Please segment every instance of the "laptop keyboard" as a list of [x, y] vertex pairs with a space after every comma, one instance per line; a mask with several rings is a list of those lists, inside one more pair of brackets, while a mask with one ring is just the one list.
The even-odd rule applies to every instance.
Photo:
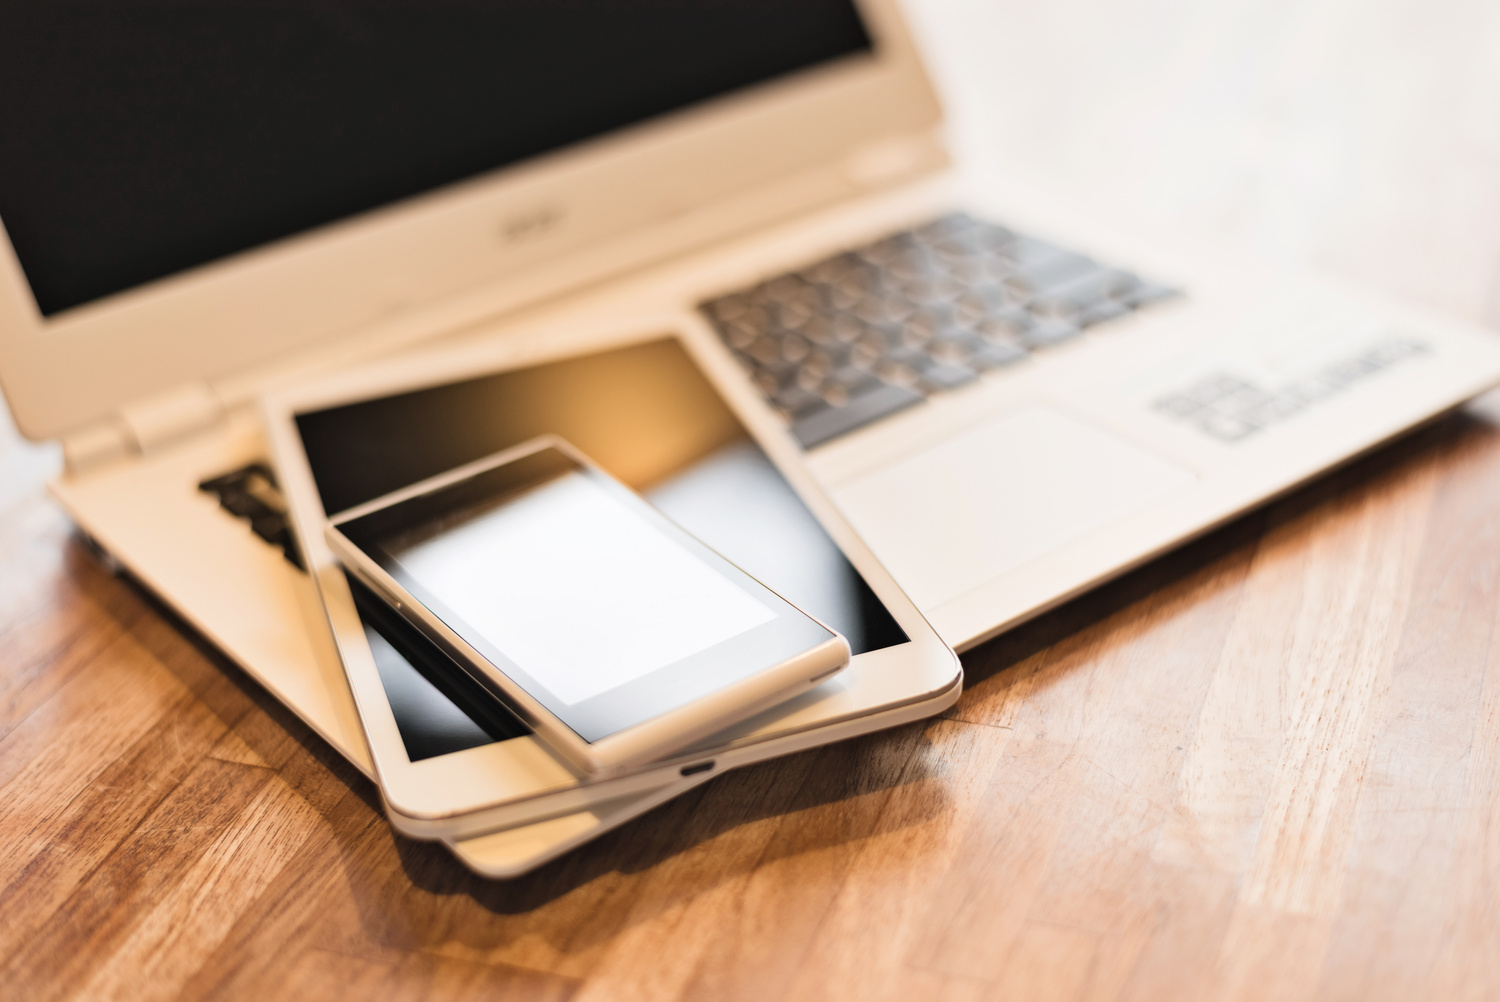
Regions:
[[790, 421], [792, 433], [804, 448], [812, 448], [942, 392], [974, 382], [983, 372], [1019, 363], [1033, 353], [1070, 340], [1088, 328], [1180, 294], [1083, 255], [961, 213], [946, 216], [702, 304], [702, 310], [769, 400]]
[[248, 521], [252, 531], [264, 541], [281, 549], [286, 559], [300, 570], [305, 566], [287, 518], [287, 507], [273, 473], [264, 462], [255, 463], [203, 481], [198, 486], [201, 491], [216, 495], [222, 508], [234, 517]]

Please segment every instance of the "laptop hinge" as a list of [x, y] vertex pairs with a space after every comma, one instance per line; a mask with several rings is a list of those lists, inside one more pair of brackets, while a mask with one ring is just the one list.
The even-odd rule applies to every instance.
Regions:
[[128, 453], [146, 454], [189, 435], [216, 425], [224, 418], [225, 410], [220, 398], [206, 382], [189, 384], [126, 406], [115, 419], [100, 423], [64, 438], [63, 445], [65, 460], [70, 471], [77, 472]]
[[218, 395], [207, 383], [195, 382], [123, 407], [121, 413], [121, 419], [137, 451], [145, 453], [216, 424], [224, 418], [224, 407]]
[[122, 424], [115, 419], [88, 426], [84, 429], [62, 437], [61, 442], [66, 469], [71, 473], [79, 473], [124, 455], [130, 451], [128, 435]]

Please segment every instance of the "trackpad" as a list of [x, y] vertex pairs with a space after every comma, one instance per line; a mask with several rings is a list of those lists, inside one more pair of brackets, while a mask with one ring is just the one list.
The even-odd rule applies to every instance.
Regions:
[[920, 609], [930, 610], [1027, 561], [1134, 512], [1196, 480], [1190, 470], [1049, 407], [1033, 407], [991, 419], [905, 459], [860, 476], [832, 490], [833, 497], [853, 525]]

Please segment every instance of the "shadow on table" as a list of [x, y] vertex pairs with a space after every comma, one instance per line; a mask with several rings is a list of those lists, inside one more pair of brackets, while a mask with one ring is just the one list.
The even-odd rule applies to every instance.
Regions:
[[[487, 910], [502, 914], [525, 914], [607, 874], [640, 875], [666, 864], [698, 894], [740, 874], [775, 862], [846, 849], [859, 841], [932, 820], [945, 811], [945, 787], [934, 770], [924, 723], [917, 723], [734, 770], [688, 792], [528, 874], [505, 882], [476, 879], [449, 854], [425, 843], [398, 840], [396, 847], [407, 875], [418, 886], [437, 894], [466, 893]], [[910, 787], [902, 811], [884, 810], [898, 788]], [[726, 836], [722, 850], [692, 858], [692, 850]]]
[[[880, 831], [879, 811], [867, 802], [901, 785], [924, 781], [929, 760], [922, 722], [738, 769], [686, 793], [526, 876], [499, 882], [472, 874], [439, 844], [408, 839], [379, 824], [373, 829], [393, 846], [399, 865], [418, 888], [440, 895], [466, 894], [488, 910], [508, 914], [528, 911], [606, 873], [641, 873], [737, 828], [819, 810], [862, 818], [851, 828], [847, 818], [798, 827], [794, 837], [774, 841], [755, 861], [825, 848]], [[118, 583], [100, 568], [84, 544], [76, 541], [67, 554], [72, 576], [82, 589], [115, 613], [121, 624], [198, 698], [318, 809], [346, 850], [346, 865], [371, 871], [348, 876], [373, 888], [380, 883], [386, 866], [368, 844], [371, 815], [384, 820], [383, 804], [373, 783], [146, 587], [125, 573]], [[309, 758], [363, 803], [364, 810], [353, 812], [330, 795], [304, 788]], [[903, 824], [913, 824], [942, 810], [941, 798], [925, 797], [920, 811], [905, 817]], [[129, 609], [131, 595], [156, 616], [142, 616]]]

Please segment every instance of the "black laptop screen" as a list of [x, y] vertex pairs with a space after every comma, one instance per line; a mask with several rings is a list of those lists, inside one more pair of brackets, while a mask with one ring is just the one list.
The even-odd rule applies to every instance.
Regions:
[[852, 0], [455, 0], [431, 3], [334, 0], [307, 4], [206, 2], [152, 5], [128, 1], [0, 4], [0, 215], [44, 316], [268, 242], [497, 168], [775, 77], [871, 48]]

